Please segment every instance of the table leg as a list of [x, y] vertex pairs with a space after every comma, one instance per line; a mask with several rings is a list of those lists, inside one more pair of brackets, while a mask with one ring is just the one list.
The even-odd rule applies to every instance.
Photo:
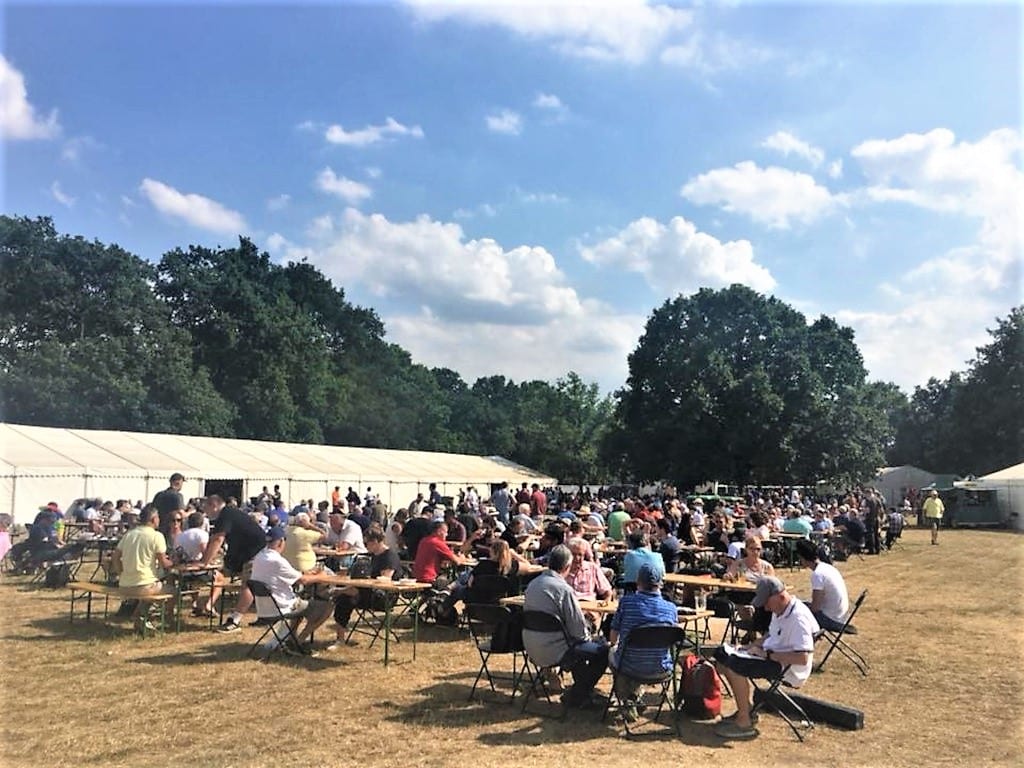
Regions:
[[411, 603], [414, 616], [413, 652], [413, 660], [416, 661], [416, 655], [418, 635], [418, 626], [420, 593], [413, 596]]
[[389, 649], [391, 629], [392, 609], [392, 601], [385, 596], [385, 604], [386, 608], [385, 613], [385, 625], [384, 632], [385, 636], [384, 643], [384, 663], [386, 667], [389, 663]]

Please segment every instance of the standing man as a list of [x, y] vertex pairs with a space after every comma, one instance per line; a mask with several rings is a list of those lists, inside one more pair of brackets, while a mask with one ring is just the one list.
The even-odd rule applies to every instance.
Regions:
[[[240, 630], [242, 616], [253, 604], [253, 596], [247, 585], [251, 572], [253, 558], [264, 549], [266, 541], [265, 532], [256, 521], [236, 507], [227, 507], [220, 495], [211, 495], [204, 502], [204, 511], [212, 523], [209, 540], [201, 565], [207, 565], [220, 552], [223, 545], [227, 545], [222, 571], [215, 575], [215, 587], [221, 587], [234, 577], [239, 577], [241, 585], [235, 609], [218, 629], [226, 633]], [[211, 606], [216, 604], [216, 599], [211, 593]]]
[[592, 694], [594, 687], [604, 672], [608, 659], [608, 644], [601, 638], [593, 639], [575, 594], [565, 579], [573, 560], [570, 548], [560, 544], [552, 549], [548, 557], [548, 567], [531, 581], [525, 593], [524, 610], [542, 612], [557, 616], [561, 621], [565, 632], [540, 632], [529, 630], [523, 630], [524, 647], [531, 659], [541, 667], [559, 667], [573, 674], [573, 686], [563, 699], [567, 706], [585, 708], [593, 705]]
[[944, 513], [944, 505], [938, 494], [937, 490], [933, 489], [923, 503], [922, 509], [926, 522], [930, 527], [931, 531], [931, 545], [937, 545], [939, 529]]
[[532, 486], [532, 492], [530, 496], [531, 513], [534, 517], [546, 515], [547, 510], [547, 498], [536, 482]]
[[170, 531], [172, 519], [175, 515], [184, 516], [185, 500], [181, 492], [185, 479], [181, 473], [173, 473], [169, 480], [169, 487], [155, 495], [152, 503], [156, 506], [159, 516], [158, 530], [166, 536]]
[[499, 487], [493, 493], [491, 497], [491, 502], [497, 512], [499, 520], [506, 526], [509, 524], [509, 514], [512, 502], [512, 496], [508, 489], [508, 481], [503, 481]]

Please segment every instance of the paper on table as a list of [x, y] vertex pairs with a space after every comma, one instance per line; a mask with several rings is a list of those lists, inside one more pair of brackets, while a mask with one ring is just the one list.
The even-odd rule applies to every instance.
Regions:
[[722, 645], [722, 648], [725, 653], [729, 655], [734, 655], [740, 658], [755, 659], [761, 659], [763, 657], [752, 654], [740, 648], [727, 643]]

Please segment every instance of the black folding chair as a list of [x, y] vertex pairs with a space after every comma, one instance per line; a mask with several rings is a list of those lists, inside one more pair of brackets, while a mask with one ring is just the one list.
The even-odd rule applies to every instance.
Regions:
[[[678, 711], [675, 703], [678, 699], [675, 669], [679, 654], [685, 648], [690, 649], [694, 647], [687, 637], [683, 627], [676, 625], [641, 625], [630, 630], [625, 639], [620, 639], [619, 667], [612, 666], [612, 688], [601, 719], [605, 720], [613, 705], [623, 721], [626, 738], [636, 735], [630, 729], [629, 708], [636, 707], [639, 702], [623, 699], [618, 690], [619, 679], [627, 676], [621, 669], [623, 660], [628, 660], [629, 651], [634, 650], [666, 651], [670, 656], [672, 664], [670, 669], [647, 675], [628, 674], [628, 678], [645, 685], [659, 686], [656, 712], [649, 722], [656, 723], [667, 701], [673, 716], [677, 734], [679, 727]], [[673, 689], [669, 697], [669, 688]]]
[[[262, 660], [266, 661], [276, 651], [283, 651], [287, 642], [291, 641], [298, 648], [298, 640], [292, 629], [292, 622], [302, 616], [304, 612], [283, 612], [273, 597], [269, 588], [265, 583], [249, 579], [248, 586], [255, 598], [266, 598], [274, 608], [274, 614], [267, 616], [259, 617], [251, 625], [264, 628], [263, 632], [249, 650], [248, 655], [254, 657], [268, 634], [272, 634], [277, 643], [274, 647]], [[283, 630], [278, 628], [284, 626]]]
[[512, 584], [508, 577], [500, 575], [485, 574], [473, 577], [472, 583], [467, 590], [464, 602], [468, 604], [497, 604], [503, 598], [512, 594]]
[[520, 684], [522, 672], [518, 665], [518, 658], [522, 654], [525, 666], [525, 654], [522, 643], [522, 629], [517, 614], [507, 607], [498, 605], [469, 603], [466, 607], [467, 622], [470, 634], [481, 660], [481, 665], [469, 695], [469, 700], [473, 699], [481, 679], [485, 677], [492, 692], [497, 693], [494, 682], [497, 679], [507, 679], [493, 674], [488, 665], [491, 655], [512, 655], [512, 688], [510, 700], [514, 699]]
[[369, 593], [365, 598], [360, 594], [353, 610], [355, 616], [346, 638], [347, 642], [356, 633], [371, 637], [368, 647], [372, 648], [375, 643], [387, 629], [389, 633], [389, 641], [398, 643], [400, 639], [396, 632], [395, 621], [397, 617], [393, 616], [389, 627], [387, 620], [388, 614], [393, 612], [398, 602], [399, 593], [376, 589], [359, 588], [360, 593]]
[[804, 741], [806, 733], [814, 728], [814, 724], [803, 708], [783, 689], [796, 687], [784, 679], [791, 665], [782, 666], [780, 673], [771, 679], [765, 678], [768, 684], [765, 688], [758, 686], [755, 679], [751, 677], [751, 683], [755, 689], [754, 704], [751, 710], [752, 719], [761, 709], [771, 708], [786, 722], [800, 741]]
[[843, 639], [845, 635], [858, 635], [858, 630], [852, 623], [854, 617], [866, 598], [869, 590], [865, 589], [856, 600], [844, 624], [838, 629], [831, 627], [822, 627], [822, 637], [830, 644], [824, 656], [814, 669], [818, 672], [822, 671], [828, 659], [836, 649], [854, 664], [863, 676], [867, 676], [870, 667], [865, 657]]
[[[548, 703], [553, 703], [549, 686], [542, 672], [542, 667], [531, 658], [528, 652], [524, 651], [523, 657], [524, 661], [522, 672], [520, 679], [525, 678], [524, 697], [521, 711], [525, 713], [531, 697], [538, 698], [541, 694]], [[572, 640], [568, 635], [560, 618], [556, 615], [534, 610], [523, 610], [522, 615], [522, 625], [523, 631], [532, 631], [542, 633], [560, 633], [568, 645], [572, 646]], [[567, 711], [563, 700], [560, 711], [560, 718], [564, 718]]]

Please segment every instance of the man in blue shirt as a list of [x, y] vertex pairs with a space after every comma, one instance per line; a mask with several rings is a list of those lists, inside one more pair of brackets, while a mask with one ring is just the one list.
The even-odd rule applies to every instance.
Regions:
[[[677, 608], [673, 603], [663, 598], [660, 591], [662, 574], [645, 563], [639, 569], [636, 580], [637, 592], [624, 595], [612, 620], [610, 639], [613, 644], [618, 643], [610, 659], [611, 666], [619, 671], [616, 686], [616, 694], [623, 701], [636, 702], [641, 694], [641, 683], [634, 677], [650, 677], [672, 670], [673, 660], [668, 649], [649, 649], [627, 648], [624, 657], [621, 649], [628, 641], [631, 631], [637, 627], [650, 624], [673, 625], [677, 623]], [[631, 704], [626, 711], [626, 717], [634, 721], [637, 716], [635, 704]]]
[[665, 571], [664, 561], [659, 553], [653, 552], [650, 547], [648, 534], [637, 531], [629, 534], [627, 538], [629, 549], [623, 559], [623, 571], [622, 578], [624, 583], [631, 584], [636, 582], [640, 568], [645, 564], [649, 565], [653, 571], [659, 575], [659, 583], [663, 578]]

